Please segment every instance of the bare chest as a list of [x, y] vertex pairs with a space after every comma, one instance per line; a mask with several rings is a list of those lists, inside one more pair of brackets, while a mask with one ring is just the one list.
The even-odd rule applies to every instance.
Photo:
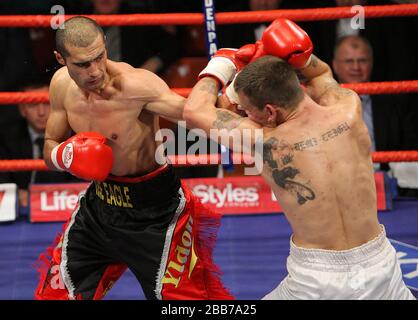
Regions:
[[74, 97], [66, 102], [65, 109], [66, 107], [68, 121], [71, 127], [76, 133], [92, 131], [100, 133], [114, 141], [123, 139], [130, 135], [132, 130], [137, 127], [138, 118], [142, 109], [142, 105], [137, 102], [120, 99], [103, 99], [100, 97]]

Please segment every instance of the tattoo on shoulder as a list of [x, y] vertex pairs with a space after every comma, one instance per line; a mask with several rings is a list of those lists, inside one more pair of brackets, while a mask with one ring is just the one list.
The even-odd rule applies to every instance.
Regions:
[[[285, 141], [278, 141], [278, 139], [271, 137], [263, 143], [263, 160], [271, 169], [272, 173], [272, 177], [276, 185], [295, 195], [297, 201], [299, 205], [302, 205], [309, 200], [314, 200], [316, 196], [311, 188], [295, 180], [295, 177], [301, 172], [292, 164], [294, 155], [293, 157], [292, 147]], [[280, 154], [280, 161], [274, 160], [273, 152], [277, 150]]]
[[213, 123], [213, 127], [217, 128], [218, 129], [226, 129], [229, 131], [235, 128], [237, 128], [244, 119], [243, 117], [234, 114], [225, 110], [222, 110], [218, 109], [217, 111], [216, 109], [216, 114], [217, 118], [216, 119]]

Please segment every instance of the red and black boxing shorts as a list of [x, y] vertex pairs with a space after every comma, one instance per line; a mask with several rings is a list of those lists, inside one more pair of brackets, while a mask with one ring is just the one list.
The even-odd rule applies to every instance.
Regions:
[[203, 206], [200, 202], [176, 176], [171, 166], [165, 166], [147, 175], [139, 177], [110, 177], [104, 182], [93, 182], [81, 197], [70, 219], [65, 225], [63, 234], [58, 236], [52, 247], [40, 257], [39, 270], [41, 274], [40, 281], [35, 293], [35, 299], [101, 299], [128, 267], [132, 271], [140, 283], [147, 299], [233, 299], [221, 282], [219, 270], [213, 262], [212, 253], [221, 217]]

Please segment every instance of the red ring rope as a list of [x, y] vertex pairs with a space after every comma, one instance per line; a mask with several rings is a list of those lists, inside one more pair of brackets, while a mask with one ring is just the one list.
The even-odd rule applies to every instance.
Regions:
[[[33, 170], [44, 171], [49, 170], [43, 160], [24, 159], [22, 160], [0, 160], [0, 172], [7, 171], [29, 171]], [[378, 152], [374, 152], [372, 156], [373, 162], [379, 163], [396, 162], [413, 162], [418, 161], [418, 151], [380, 151]], [[176, 166], [203, 165], [208, 164], [215, 164], [220, 163], [221, 159], [219, 154], [212, 154], [208, 155], [204, 155], [186, 156], [182, 155], [176, 156], [169, 156], [169, 160]], [[234, 163], [244, 163], [244, 159], [247, 165], [251, 165], [249, 158], [240, 154], [233, 154], [233, 159]]]
[[[342, 84], [343, 87], [352, 89], [359, 94], [388, 94], [403, 93], [418, 92], [418, 80], [414, 80], [410, 81], [386, 82], [378, 82], [358, 83]], [[48, 92], [0, 92], [0, 104], [38, 103], [43, 102], [48, 102]], [[183, 96], [187, 96], [191, 90], [190, 88], [175, 88], [172, 90]]]
[[[271, 21], [277, 18], [286, 18], [296, 21], [309, 21], [328, 20], [353, 17], [357, 12], [351, 12], [351, 7], [334, 7], [330, 8], [296, 9], [242, 12], [223, 12], [216, 14], [216, 18], [217, 24], [228, 24], [247, 23], [266, 22]], [[202, 13], [170, 13], [168, 14], [133, 14], [111, 15], [86, 15], [96, 20], [101, 26], [108, 26], [117, 25], [122, 26], [145, 25], [200, 25], [204, 22]], [[50, 27], [52, 21], [56, 21], [56, 16], [50, 15], [10, 15], [6, 16], [0, 16], [0, 27]], [[370, 6], [364, 6], [365, 14], [365, 18], [375, 18], [393, 16], [413, 16], [418, 15], [418, 4], [396, 4], [392, 5]], [[67, 19], [74, 15], [65, 15]]]
[[[216, 17], [219, 24], [232, 24], [271, 21], [277, 18], [286, 18], [296, 21], [303, 21], [326, 20], [353, 17], [357, 13], [351, 11], [351, 7], [338, 7], [336, 8], [326, 8], [266, 11], [218, 13]], [[182, 25], [203, 24], [203, 15], [198, 13], [174, 14], [142, 14], [120, 15], [89, 15], [104, 26], [117, 25], [159, 25], [163, 24]], [[341, 85], [347, 88], [351, 88], [359, 94], [370, 94], [418, 92], [418, 80], [410, 81], [346, 84]], [[418, 4], [401, 4], [399, 5], [373, 6], [364, 6], [365, 18], [371, 18], [394, 16], [413, 16], [418, 15]], [[0, 16], [0, 27], [49, 27], [54, 16], [46, 15], [25, 15], [16, 15], [14, 16]], [[48, 92], [0, 92], [0, 104], [25, 103], [48, 102]], [[15, 171], [48, 170], [43, 160], [0, 160], [0, 171]], [[393, 162], [418, 161], [418, 151], [390, 151], [388, 152], [373, 152], [373, 162]], [[175, 165], [190, 165], [196, 163], [185, 156], [176, 156], [171, 159]], [[220, 163], [220, 155], [206, 155], [194, 156], [193, 160], [202, 159], [211, 162]], [[190, 88], [178, 88], [173, 90], [184, 96], [189, 94]], [[242, 155], [233, 154], [234, 162], [242, 163]]]

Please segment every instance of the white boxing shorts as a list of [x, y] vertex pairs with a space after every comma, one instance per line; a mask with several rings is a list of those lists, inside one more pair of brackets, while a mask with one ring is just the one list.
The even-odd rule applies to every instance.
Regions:
[[321, 299], [328, 300], [350, 300], [354, 299], [373, 300], [416, 300], [404, 283], [399, 263], [396, 256], [396, 251], [387, 238], [382, 224], [382, 232], [374, 239], [358, 247], [352, 249], [339, 251], [318, 249], [309, 249], [297, 247], [290, 239], [290, 254], [287, 261], [288, 276], [271, 292], [264, 297], [265, 300], [292, 300], [296, 299], [309, 300], [317, 300]]

